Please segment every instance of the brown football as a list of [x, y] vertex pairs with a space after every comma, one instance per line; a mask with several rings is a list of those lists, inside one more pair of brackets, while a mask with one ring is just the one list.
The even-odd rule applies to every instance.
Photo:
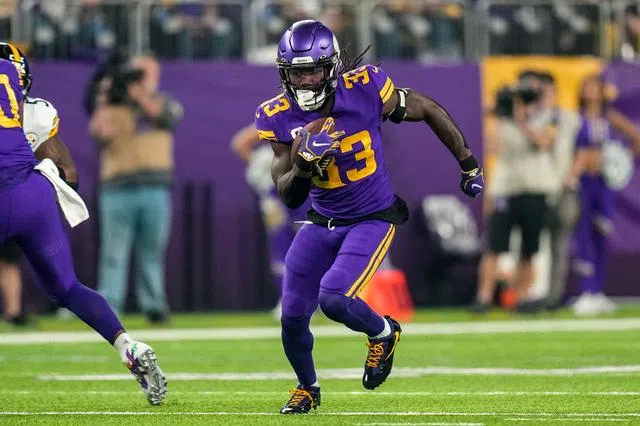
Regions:
[[[316, 134], [320, 132], [324, 124], [328, 117], [324, 117], [313, 121], [303, 127], [312, 134]], [[291, 159], [293, 163], [300, 148], [301, 138], [300, 136], [296, 136], [293, 141], [291, 149]], [[329, 129], [329, 133], [336, 132], [333, 124]]]

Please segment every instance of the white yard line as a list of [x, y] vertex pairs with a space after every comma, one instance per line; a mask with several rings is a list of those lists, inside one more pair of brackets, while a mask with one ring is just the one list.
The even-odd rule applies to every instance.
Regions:
[[[409, 416], [414, 417], [419, 416], [432, 417], [443, 416], [466, 417], [499, 417], [544, 419], [561, 417], [579, 420], [590, 419], [623, 418], [628, 420], [640, 417], [640, 413], [547, 413], [487, 412], [416, 412], [410, 411], [408, 412], [318, 412], [316, 416]], [[148, 411], [48, 411], [44, 412], [30, 411], [0, 411], [0, 416], [41, 416], [74, 415], [139, 416], [248, 416], [281, 416], [276, 412], [170, 412]]]
[[479, 423], [445, 422], [438, 422], [416, 423], [406, 423], [402, 422], [398, 423], [383, 423], [377, 422], [375, 423], [356, 423], [356, 425], [363, 426], [448, 426], [452, 425], [459, 426], [483, 426], [485, 423]]
[[561, 417], [553, 418], [532, 418], [507, 418], [503, 420], [518, 422], [533, 422], [550, 421], [555, 422], [559, 421], [568, 422], [595, 422], [599, 423], [604, 422], [629, 422], [629, 419], [619, 418], [565, 418]]
[[[621, 318], [617, 319], [573, 320], [546, 320], [434, 323], [410, 323], [403, 326], [406, 335], [449, 335], [472, 334], [524, 333], [537, 332], [564, 332], [571, 331], [578, 332], [640, 330], [640, 318]], [[140, 340], [147, 341], [168, 341], [233, 340], [280, 339], [281, 327], [258, 327], [256, 328], [223, 328], [130, 330], [129, 334]], [[33, 344], [98, 342], [102, 339], [93, 331], [61, 331], [51, 332], [0, 333], [0, 345], [22, 345]], [[341, 325], [324, 325], [312, 327], [315, 337], [342, 337], [358, 335]]]
[[[515, 391], [476, 391], [460, 392], [456, 391], [448, 392], [416, 392], [352, 391], [343, 392], [339, 391], [330, 392], [332, 396], [362, 396], [367, 398], [374, 397], [395, 397], [399, 396], [406, 397], [440, 396], [499, 396], [512, 397], [521, 396], [525, 397], [532, 396], [640, 396], [640, 391], [611, 391], [589, 392], [575, 392]], [[4, 390], [0, 389], [0, 395], [6, 394], [17, 395], [82, 395], [86, 396], [95, 395], [99, 396], [112, 395], [138, 395], [140, 391], [90, 391], [86, 390], [76, 391], [70, 391], [62, 390], [58, 391], [36, 390]], [[171, 395], [266, 395], [281, 395], [283, 391], [171, 391]]]
[[[491, 376], [568, 376], [614, 374], [635, 374], [640, 373], [640, 365], [629, 365], [627, 366], [606, 366], [552, 369], [489, 368], [424, 367], [420, 368], [398, 367], [393, 370], [394, 377], [414, 378], [435, 375]], [[286, 380], [293, 379], [295, 375], [291, 372], [260, 372], [238, 373], [185, 373], [175, 372], [170, 375], [171, 381], [253, 381]], [[131, 380], [131, 374], [77, 374], [73, 375], [59, 374], [48, 374], [44, 375], [37, 375], [36, 379], [44, 381], [114, 381]], [[318, 375], [326, 379], [356, 379], [362, 377], [362, 369], [354, 368], [346, 368], [344, 369], [332, 369], [318, 370]]]

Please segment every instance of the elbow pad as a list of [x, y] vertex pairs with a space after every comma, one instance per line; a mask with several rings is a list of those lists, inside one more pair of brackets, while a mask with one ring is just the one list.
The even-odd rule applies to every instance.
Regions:
[[408, 92], [406, 89], [400, 88], [395, 88], [398, 95], [398, 101], [396, 106], [392, 112], [387, 116], [388, 119], [396, 124], [402, 122], [406, 116], [407, 106], [406, 100]]

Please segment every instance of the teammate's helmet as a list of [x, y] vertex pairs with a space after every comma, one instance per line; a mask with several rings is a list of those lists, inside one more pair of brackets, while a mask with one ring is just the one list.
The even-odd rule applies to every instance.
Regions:
[[336, 89], [338, 82], [338, 71], [340, 63], [340, 52], [338, 42], [332, 31], [320, 22], [312, 20], [303, 20], [294, 23], [282, 36], [278, 45], [277, 64], [279, 69], [281, 81], [287, 94], [305, 111], [317, 110]]
[[18, 48], [11, 44], [3, 42], [0, 42], [0, 59], [10, 60], [17, 68], [20, 79], [20, 86], [21, 86], [23, 95], [26, 96], [30, 90], [32, 79], [29, 66], [26, 58]]

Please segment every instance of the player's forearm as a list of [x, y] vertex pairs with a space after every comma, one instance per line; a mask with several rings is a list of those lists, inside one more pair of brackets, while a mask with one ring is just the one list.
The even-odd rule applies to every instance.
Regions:
[[440, 140], [454, 156], [459, 163], [472, 155], [472, 153], [468, 146], [460, 129], [445, 109], [441, 106], [431, 99], [421, 95], [414, 91], [410, 91], [407, 97], [408, 111], [408, 116], [414, 109], [420, 112], [417, 114], [411, 114], [414, 116], [418, 115], [419, 119], [426, 122]]
[[64, 179], [67, 183], [74, 184], [78, 184], [78, 177], [77, 168], [68, 148], [56, 135], [39, 146], [35, 153], [36, 158], [40, 160], [47, 158], [51, 159], [57, 167], [61, 170], [64, 175]]
[[311, 172], [306, 172], [294, 165], [293, 168], [276, 179], [276, 186], [280, 197], [285, 205], [290, 208], [295, 208], [299, 207], [304, 203], [308, 196], [311, 188]]

